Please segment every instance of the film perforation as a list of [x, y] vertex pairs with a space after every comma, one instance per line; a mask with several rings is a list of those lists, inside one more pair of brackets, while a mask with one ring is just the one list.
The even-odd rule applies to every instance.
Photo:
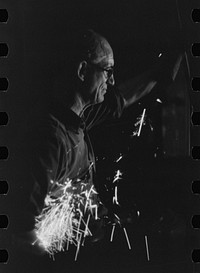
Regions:
[[0, 9], [0, 23], [7, 23], [8, 19], [8, 13], [7, 9]]
[[192, 124], [195, 126], [200, 125], [200, 112], [193, 112], [191, 118]]
[[194, 23], [199, 23], [200, 21], [200, 9], [195, 8], [194, 10], [193, 8], [192, 15], [191, 16]]
[[9, 82], [7, 78], [6, 77], [2, 77], [1, 79], [0, 77], [0, 92], [6, 92], [8, 90]]
[[192, 149], [191, 154], [193, 159], [195, 160], [199, 160], [200, 158], [200, 146], [193, 146]]
[[200, 77], [193, 77], [191, 84], [192, 86], [193, 91], [195, 91], [200, 92]]
[[8, 124], [9, 118], [7, 113], [5, 112], [0, 112], [0, 126], [6, 126]]
[[0, 43], [0, 57], [2, 58], [6, 58], [8, 55], [9, 49], [7, 43]]
[[5, 146], [1, 146], [0, 149], [0, 160], [7, 160], [8, 158], [8, 153], [9, 155], [8, 148]]
[[192, 259], [194, 263], [200, 263], [200, 249], [194, 249], [192, 252]]
[[191, 137], [191, 141], [193, 144], [194, 145], [200, 145], [200, 126], [197, 126], [193, 125], [191, 129], [190, 135]]
[[200, 215], [193, 215], [192, 219], [191, 223], [192, 221], [192, 225], [194, 229], [199, 229], [200, 227]]
[[1, 180], [0, 183], [0, 195], [7, 195], [9, 189], [8, 182], [5, 180]]
[[8, 227], [9, 219], [8, 221], [8, 216], [6, 215], [0, 215], [0, 229], [5, 229]]
[[0, 263], [2, 263], [6, 264], [8, 261], [8, 251], [5, 249], [0, 249]]
[[192, 186], [191, 189], [193, 194], [198, 195], [200, 194], [200, 180], [196, 180], [192, 182]]
[[195, 42], [195, 43], [192, 44], [191, 51], [193, 56], [196, 57], [200, 57], [200, 43]]

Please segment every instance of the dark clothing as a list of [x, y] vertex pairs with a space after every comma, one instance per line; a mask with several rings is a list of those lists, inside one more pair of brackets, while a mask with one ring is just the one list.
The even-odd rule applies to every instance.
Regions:
[[69, 178], [73, 183], [84, 182], [89, 186], [93, 184], [95, 173], [95, 161], [92, 146], [89, 139], [88, 132], [92, 127], [106, 119], [120, 117], [124, 106], [124, 99], [114, 91], [110, 91], [107, 95], [104, 102], [89, 108], [85, 113], [85, 117], [81, 118], [72, 111], [60, 103], [50, 101], [45, 105], [42, 103], [37, 106], [25, 126], [26, 132], [21, 140], [19, 152], [16, 157], [16, 163], [14, 167], [16, 175], [16, 189], [18, 202], [14, 209], [15, 213], [14, 218], [17, 217], [15, 223], [15, 229], [24, 230], [32, 230], [34, 227], [34, 218], [42, 212], [45, 198], [48, 193], [57, 198], [60, 194], [58, 184], [61, 185]]

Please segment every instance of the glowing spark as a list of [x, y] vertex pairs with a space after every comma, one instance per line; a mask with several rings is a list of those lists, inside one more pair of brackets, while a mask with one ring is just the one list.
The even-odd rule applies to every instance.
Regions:
[[78, 223], [77, 229], [76, 240], [78, 243], [79, 239], [78, 241], [80, 234], [80, 226], [82, 217], [82, 213], [80, 213], [80, 217]]
[[115, 204], [120, 205], [118, 201], [117, 190], [117, 186], [115, 186], [115, 194], [113, 198], [113, 203], [117, 203]]
[[91, 212], [94, 208], [95, 212], [95, 220], [99, 219], [98, 218], [98, 208], [96, 204], [94, 205], [93, 206], [91, 202], [92, 202], [90, 199], [90, 207], [89, 205]]
[[142, 115], [136, 119], [139, 120], [134, 124], [137, 128], [139, 125], [139, 128], [135, 129], [137, 130], [132, 133], [132, 136], [140, 136], [141, 131], [142, 127], [145, 123], [145, 115], [146, 109], [144, 108]]
[[90, 218], [90, 214], [89, 213], [85, 227], [84, 237], [86, 237], [86, 236], [89, 232], [91, 236], [92, 235], [88, 227], [89, 222]]
[[162, 103], [162, 101], [158, 98], [156, 100], [158, 103]]
[[122, 175], [123, 173], [119, 170], [117, 170], [113, 180], [113, 184], [114, 183], [119, 180], [122, 179]]
[[82, 236], [82, 234], [80, 234], [78, 241], [76, 252], [75, 257], [75, 262], [77, 260], [78, 252], [79, 254], [81, 240]]
[[160, 58], [162, 55], [162, 53], [159, 53], [158, 57]]
[[140, 122], [139, 130], [137, 136], [140, 136], [141, 131], [144, 120], [146, 109], [144, 109], [142, 115]]
[[121, 222], [119, 217], [114, 213], [115, 218], [116, 216], [117, 224], [119, 224], [121, 227]]
[[118, 163], [123, 157], [123, 155], [121, 153], [119, 157], [115, 162]]
[[154, 130], [152, 125], [150, 124], [149, 123], [151, 131], [153, 131]]
[[116, 225], [114, 224], [112, 228], [111, 236], [110, 241], [111, 243], [113, 240], [113, 238]]
[[[96, 192], [93, 185], [86, 183], [73, 183], [68, 178], [64, 184], [64, 185], [57, 183], [59, 187], [57, 192], [60, 192], [60, 196], [56, 198], [49, 193], [45, 199], [45, 207], [42, 211], [40, 215], [36, 217], [36, 222], [35, 229], [37, 240], [42, 247], [53, 257], [55, 253], [59, 251], [63, 251], [69, 248], [69, 244], [74, 244], [77, 248], [75, 259], [76, 260], [79, 252], [82, 238], [92, 235], [88, 227], [91, 215], [95, 214], [95, 219], [98, 219], [97, 211], [98, 205], [94, 203]], [[83, 210], [88, 214], [87, 220], [85, 224]]]
[[67, 239], [67, 243], [66, 250], [70, 249], [69, 248], [69, 245], [70, 241], [68, 240]]
[[125, 227], [123, 228], [126, 239], [127, 241], [128, 247], [131, 251], [131, 247], [129, 239], [126, 231]]
[[138, 218], [140, 215], [140, 211], [137, 211]]
[[150, 258], [149, 253], [148, 242], [146, 234], [145, 237], [145, 242], [147, 255], [147, 259], [149, 262]]
[[[110, 241], [112, 242], [113, 240], [114, 232], [117, 224], [121, 227], [122, 227], [121, 222], [119, 217], [114, 213], [115, 219], [114, 218], [114, 223], [112, 228]], [[127, 232], [125, 227], [123, 227], [123, 231], [125, 235], [126, 240], [128, 245], [128, 247], [131, 251], [131, 247]]]

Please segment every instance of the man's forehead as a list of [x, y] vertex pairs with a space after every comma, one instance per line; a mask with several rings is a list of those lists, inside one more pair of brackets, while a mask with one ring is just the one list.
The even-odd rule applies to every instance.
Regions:
[[101, 61], [96, 64], [98, 64], [103, 67], [110, 67], [114, 66], [114, 58], [113, 54], [109, 54], [109, 55], [103, 57]]

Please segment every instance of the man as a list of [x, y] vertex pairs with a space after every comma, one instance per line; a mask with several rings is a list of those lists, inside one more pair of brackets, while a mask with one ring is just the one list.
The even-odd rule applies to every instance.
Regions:
[[[54, 99], [45, 98], [45, 102], [39, 102], [31, 114], [25, 126], [26, 132], [21, 140], [20, 150], [16, 154], [17, 162], [15, 169], [17, 182], [13, 192], [17, 192], [20, 202], [13, 207], [15, 228], [13, 239], [13, 244], [35, 253], [47, 252], [52, 255], [64, 249], [68, 243], [77, 245], [77, 253], [81, 245], [88, 236], [95, 242], [101, 235], [101, 229], [106, 210], [100, 201], [95, 188], [95, 162], [94, 155], [88, 132], [92, 127], [106, 119], [119, 118], [125, 108], [131, 105], [143, 96], [149, 93], [157, 83], [158, 75], [152, 70], [143, 77], [129, 81], [118, 88], [114, 88], [115, 81], [113, 73], [114, 59], [112, 48], [106, 39], [92, 30], [87, 30], [79, 36], [71, 48], [71, 55], [67, 61], [68, 70], [68, 80], [66, 88], [59, 93], [54, 92]], [[173, 76], [178, 72], [177, 64]], [[181, 58], [175, 63], [180, 65]]]

